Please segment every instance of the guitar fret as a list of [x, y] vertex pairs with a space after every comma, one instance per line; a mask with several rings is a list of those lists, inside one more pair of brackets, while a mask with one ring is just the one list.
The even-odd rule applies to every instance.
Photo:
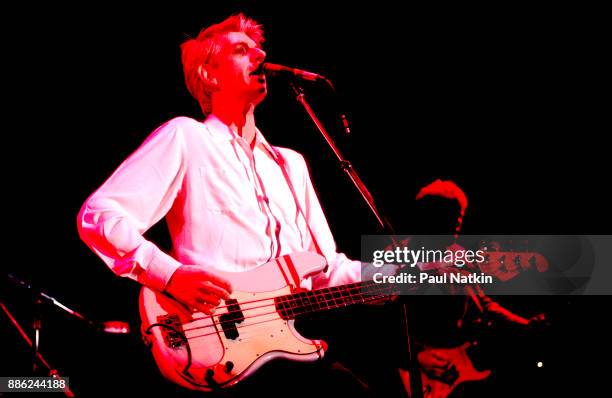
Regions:
[[353, 294], [353, 299], [354, 303], [363, 303], [364, 301], [363, 294], [361, 290], [361, 288], [356, 286], [356, 287], [352, 288], [356, 291]]
[[277, 309], [283, 318], [288, 319], [293, 319], [297, 316], [306, 313], [338, 308], [354, 304], [359, 304], [383, 297], [393, 291], [392, 287], [378, 284], [369, 281], [340, 286], [319, 289], [314, 291], [305, 291], [288, 295], [276, 297], [275, 302]]
[[333, 298], [331, 292], [329, 288], [321, 289], [321, 290], [319, 294], [322, 304], [323, 308], [328, 309], [330, 306], [331, 301]]
[[325, 294], [324, 290], [327, 290], [325, 289], [321, 289], [321, 290], [313, 292], [314, 294], [314, 298], [316, 299], [317, 303], [317, 309], [319, 310], [323, 310], [327, 308], [327, 304], [325, 298]]
[[315, 302], [314, 297], [313, 292], [309, 291], [304, 293], [307, 303], [307, 307], [308, 311], [314, 311], [316, 310], [315, 303], [316, 305], [316, 300]]
[[300, 309], [303, 311], [306, 310], [307, 313], [308, 311], [308, 303], [307, 298], [304, 292], [300, 292], [299, 295], [299, 304], [301, 308], [297, 308]]
[[289, 300], [289, 297], [287, 297], [288, 306], [290, 313], [291, 317], [294, 318], [296, 314], [295, 313], [296, 304], [294, 300]]
[[349, 301], [350, 297], [347, 293], [348, 293], [346, 288], [347, 287], [343, 286], [339, 288], [342, 296], [342, 305], [345, 306], [346, 306], [348, 301]]

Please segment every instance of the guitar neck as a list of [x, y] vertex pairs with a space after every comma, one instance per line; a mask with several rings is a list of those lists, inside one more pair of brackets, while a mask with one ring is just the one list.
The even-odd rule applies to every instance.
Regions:
[[356, 304], [361, 304], [380, 299], [397, 292], [397, 288], [392, 285], [378, 284], [371, 281], [368, 281], [310, 291], [305, 291], [289, 295], [279, 296], [275, 298], [275, 304], [278, 311], [283, 319], [293, 319], [299, 315], [315, 312], [324, 311]]

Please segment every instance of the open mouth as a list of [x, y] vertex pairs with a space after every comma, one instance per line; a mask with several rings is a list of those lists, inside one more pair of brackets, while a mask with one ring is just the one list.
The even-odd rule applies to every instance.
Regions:
[[260, 63], [257, 68], [250, 73], [250, 75], [258, 75], [262, 76], [264, 75], [263, 64], [264, 63]]

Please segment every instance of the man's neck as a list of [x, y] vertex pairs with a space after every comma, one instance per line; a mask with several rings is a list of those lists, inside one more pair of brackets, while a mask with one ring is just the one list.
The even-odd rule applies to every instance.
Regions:
[[231, 100], [233, 101], [219, 101], [213, 102], [213, 106], [212, 113], [233, 130], [236, 134], [240, 136], [253, 148], [255, 142], [256, 132], [254, 113], [255, 106], [252, 103], [244, 104], [239, 101]]

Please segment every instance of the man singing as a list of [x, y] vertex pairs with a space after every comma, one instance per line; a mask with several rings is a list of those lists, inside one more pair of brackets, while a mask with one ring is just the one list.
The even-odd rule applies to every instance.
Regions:
[[[154, 290], [164, 292], [186, 306], [210, 315], [232, 292], [231, 282], [215, 275], [215, 270], [234, 272], [246, 271], [286, 254], [308, 251], [322, 253], [329, 265], [326, 271], [304, 282], [303, 288], [318, 288], [355, 282], [360, 279], [360, 264], [337, 252], [334, 240], [311, 182], [304, 158], [295, 151], [271, 146], [256, 125], [253, 111], [267, 94], [266, 78], [262, 67], [266, 54], [262, 48], [263, 30], [255, 21], [238, 14], [203, 30], [196, 38], [185, 41], [181, 46], [183, 68], [187, 88], [200, 105], [205, 117], [203, 121], [180, 117], [168, 121], [153, 132], [136, 151], [124, 161], [103, 185], [86, 200], [78, 216], [78, 227], [81, 238], [117, 275], [129, 277]], [[284, 364], [281, 372], [260, 382], [268, 395], [290, 387], [293, 391], [326, 391], [311, 370], [323, 364]], [[167, 222], [173, 246], [172, 255], [166, 254], [142, 235], [164, 216]], [[349, 372], [338, 372], [339, 367], [328, 364], [325, 371], [327, 376], [334, 374], [344, 381], [333, 385], [353, 394], [364, 389], [362, 383], [347, 381]]]

